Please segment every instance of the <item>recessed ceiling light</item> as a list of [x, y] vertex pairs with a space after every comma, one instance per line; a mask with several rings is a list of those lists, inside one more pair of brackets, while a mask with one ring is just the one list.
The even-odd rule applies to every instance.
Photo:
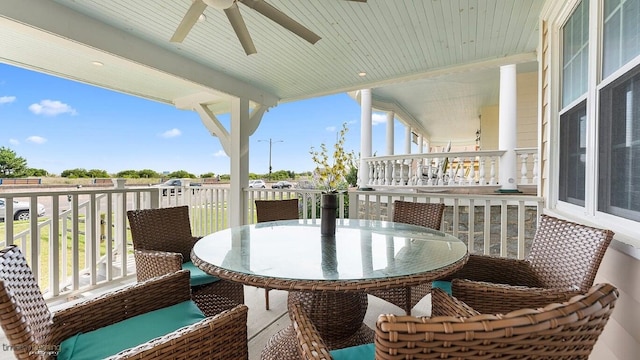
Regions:
[[361, 72], [360, 72], [357, 74], [361, 77], [365, 77], [367, 74], [367, 73], [363, 71]]
[[102, 66], [105, 64], [99, 61], [93, 61], [90, 63], [96, 66]]

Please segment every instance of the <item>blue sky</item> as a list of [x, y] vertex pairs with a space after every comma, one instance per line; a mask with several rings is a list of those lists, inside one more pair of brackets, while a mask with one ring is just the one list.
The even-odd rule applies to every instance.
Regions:
[[[8, 147], [27, 160], [28, 167], [44, 169], [58, 175], [64, 170], [77, 168], [106, 170], [109, 174], [125, 170], [152, 169], [159, 172], [185, 170], [197, 176], [204, 173], [229, 174], [229, 160], [216, 137], [211, 136], [195, 112], [179, 110], [172, 106], [0, 63], [0, 147]], [[272, 170], [311, 171], [314, 167], [309, 151], [312, 146], [318, 147], [323, 142], [331, 147], [342, 124], [347, 121], [349, 127], [345, 147], [347, 151], [360, 152], [360, 105], [346, 94], [338, 94], [329, 96], [281, 104], [266, 112], [258, 129], [250, 139], [250, 173], [268, 174], [269, 150], [268, 139], [272, 139]], [[385, 139], [386, 135], [385, 114], [373, 113], [373, 152], [383, 156], [386, 152]], [[405, 126], [395, 121], [395, 153], [403, 153]], [[222, 121], [228, 123], [228, 116], [221, 116]]]

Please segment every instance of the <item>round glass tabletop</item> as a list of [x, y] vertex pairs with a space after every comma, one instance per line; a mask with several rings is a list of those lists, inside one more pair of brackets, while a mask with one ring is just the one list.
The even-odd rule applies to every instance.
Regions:
[[195, 262], [202, 262], [224, 271], [255, 276], [286, 280], [367, 280], [406, 276], [435, 271], [460, 261], [468, 255], [466, 245], [458, 239], [445, 233], [414, 225], [390, 222], [366, 220], [338, 220], [335, 237], [322, 237], [320, 233], [320, 219], [310, 220], [292, 220], [261, 223], [230, 228], [205, 236], [195, 244], [192, 253]]

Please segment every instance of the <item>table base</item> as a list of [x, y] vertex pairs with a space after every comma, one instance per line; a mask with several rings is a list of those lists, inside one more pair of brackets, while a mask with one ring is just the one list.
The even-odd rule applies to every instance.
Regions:
[[[292, 304], [297, 303], [301, 304], [313, 322], [325, 343], [330, 350], [369, 343], [373, 342], [375, 332], [363, 323], [367, 307], [367, 295], [363, 293], [317, 292], [289, 292], [288, 307], [291, 308]], [[284, 329], [273, 335], [263, 350], [261, 356], [261, 360], [296, 360], [301, 358], [297, 346], [297, 341], [293, 325], [289, 325]]]

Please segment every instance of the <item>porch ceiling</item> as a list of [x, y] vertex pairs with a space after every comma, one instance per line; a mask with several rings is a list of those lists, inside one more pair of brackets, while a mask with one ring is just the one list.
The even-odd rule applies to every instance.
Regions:
[[[213, 110], [223, 112], [231, 96], [241, 96], [271, 106], [277, 103], [366, 88], [373, 88], [374, 102], [381, 108], [394, 108], [405, 122], [436, 140], [467, 134], [471, 139], [477, 127], [480, 107], [497, 103], [499, 65], [514, 63], [525, 64], [536, 60], [538, 18], [545, 0], [369, 0], [365, 3], [336, 0], [267, 0], [271, 4], [323, 37], [316, 45], [311, 45], [244, 5], [239, 6], [258, 53], [246, 56], [224, 13], [212, 8], [205, 9], [206, 21], [197, 23], [182, 44], [170, 43], [170, 38], [191, 4], [191, 0], [19, 0], [0, 0], [0, 61], [172, 104], [195, 98], [208, 101]], [[92, 65], [93, 61], [101, 61], [105, 66]]]

